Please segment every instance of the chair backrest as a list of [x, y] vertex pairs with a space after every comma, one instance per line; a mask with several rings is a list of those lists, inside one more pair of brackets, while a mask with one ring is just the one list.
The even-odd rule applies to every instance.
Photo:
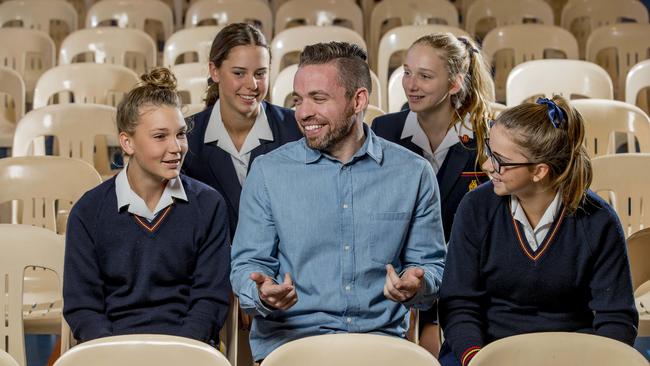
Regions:
[[[501, 0], [476, 0], [469, 6], [465, 22], [465, 28], [472, 37], [479, 39], [481, 35], [479, 32], [479, 22], [489, 19], [494, 19], [494, 26], [498, 27], [507, 25], [522, 24], [530, 20], [534, 20], [538, 23], [549, 25], [554, 25], [554, 19], [553, 11], [549, 4], [542, 0], [521, 0], [517, 1]], [[482, 30], [486, 33], [491, 29]]]
[[[650, 107], [647, 99], [638, 104], [639, 93], [645, 89], [650, 87], [650, 60], [644, 60], [633, 66], [629, 71], [626, 78], [625, 95], [625, 101], [630, 104], [634, 104], [643, 109], [646, 113], [650, 113]], [[648, 90], [645, 91], [647, 94]]]
[[612, 206], [618, 214], [626, 236], [646, 227], [650, 227], [650, 209], [646, 203], [650, 201], [650, 192], [647, 188], [647, 183], [650, 179], [650, 172], [647, 167], [650, 166], [650, 154], [644, 153], [630, 153], [626, 154], [605, 155], [592, 159], [593, 177], [591, 188], [595, 192], [608, 193]]
[[650, 228], [646, 228], [632, 234], [627, 240], [627, 247], [632, 277], [633, 288], [637, 289], [644, 283], [650, 280], [650, 263], [647, 258], [650, 258]]
[[116, 106], [119, 101], [115, 94], [126, 93], [136, 85], [139, 79], [137, 74], [124, 66], [107, 64], [80, 63], [76, 64], [58, 66], [45, 72], [38, 81], [34, 93], [34, 108], [42, 107], [48, 104], [49, 98], [61, 92], [69, 92], [73, 94], [75, 103], [87, 103], [104, 104]]
[[[650, 58], [650, 24], [642, 24], [627, 23], [623, 24], [617, 24], [601, 27], [591, 32], [586, 44], [586, 60], [596, 63], [605, 68], [610, 75], [614, 84], [614, 94], [616, 99], [624, 100], [625, 83], [625, 79], [630, 68], [641, 61]], [[607, 49], [615, 49], [614, 53], [607, 53]]]
[[[0, 95], [0, 123], [10, 123], [15, 124], [22, 118], [25, 113], [25, 85], [20, 75], [14, 70], [4, 66], [0, 66], [0, 93], [6, 95]], [[13, 101], [10, 103], [9, 98]]]
[[459, 27], [459, 16], [455, 6], [450, 2], [446, 0], [384, 0], [377, 3], [372, 9], [370, 19], [369, 32], [366, 38], [369, 39], [369, 47], [372, 53], [371, 61], [373, 65], [377, 64], [376, 56], [378, 51], [378, 45], [380, 40], [385, 33], [390, 30], [386, 26], [394, 19], [399, 19], [399, 26], [412, 25], [441, 24], [455, 27]]
[[101, 338], [83, 343], [69, 350], [56, 361], [55, 366], [79, 366], [92, 364], [94, 366], [105, 366], [119, 364], [125, 366], [171, 366], [181, 365], [204, 366], [231, 366], [226, 357], [214, 348], [202, 342], [187, 338], [167, 335], [149, 334], [134, 334]]
[[[287, 98], [293, 93], [293, 83], [294, 77], [298, 69], [298, 65], [294, 64], [285, 68], [280, 72], [275, 81], [271, 90], [271, 103], [287, 107], [292, 107], [291, 103], [287, 103]], [[379, 84], [379, 80], [375, 73], [371, 70], [370, 70], [372, 85], [372, 89], [369, 100], [369, 105], [374, 105], [381, 109], [381, 89]]]
[[190, 5], [185, 16], [185, 28], [196, 27], [202, 22], [208, 20], [213, 20], [217, 25], [222, 26], [233, 23], [241, 22], [245, 22], [253, 24], [259, 27], [267, 39], [267, 41], [271, 41], [273, 28], [272, 13], [268, 2], [263, 2], [259, 0], [199, 0]]
[[18, 364], [14, 358], [4, 350], [0, 350], [0, 366], [19, 366]]
[[543, 332], [518, 335], [505, 338], [493, 342], [482, 348], [470, 362], [470, 366], [517, 366], [521, 365], [532, 366], [544, 366], [552, 364], [554, 366], [572, 366], [579, 365], [602, 366], [615, 365], [638, 366], [647, 366], [648, 362], [638, 351], [622, 342], [606, 337], [580, 333], [554, 332]]
[[584, 119], [586, 134], [585, 138], [587, 149], [591, 158], [603, 155], [616, 153], [616, 133], [625, 133], [627, 137], [627, 147], [630, 152], [635, 152], [635, 136], [641, 153], [650, 153], [650, 120], [646, 114], [636, 106], [618, 101], [603, 99], [581, 99], [572, 101], [572, 105], [578, 110]]
[[368, 105], [368, 106], [364, 114], [364, 121], [367, 125], [372, 126], [372, 121], [373, 123], [374, 119], [385, 114], [383, 110], [378, 107], [374, 105]]
[[147, 20], [153, 20], [161, 22], [165, 39], [169, 38], [173, 32], [173, 13], [171, 8], [163, 2], [159, 1], [141, 1], [119, 0], [102, 0], [92, 5], [88, 11], [86, 17], [86, 28], [94, 28], [100, 26], [100, 23], [107, 21], [112, 21], [116, 22], [118, 27], [123, 28], [134, 28], [145, 31], [145, 24]]
[[578, 42], [580, 51], [580, 58], [584, 60], [586, 43], [591, 32], [599, 27], [624, 22], [635, 21], [638, 23], [648, 23], [648, 11], [642, 2], [637, 0], [620, 0], [616, 1], [606, 0], [571, 0], [562, 8], [561, 26], [571, 32], [576, 38]]
[[172, 66], [171, 70], [177, 79], [177, 89], [180, 93], [187, 92], [190, 99], [188, 104], [200, 104], [205, 96], [208, 85], [206, 80], [209, 76], [208, 65], [205, 63], [187, 63]]
[[363, 13], [359, 7], [355, 2], [347, 0], [290, 0], [280, 6], [275, 14], [275, 33], [277, 34], [286, 29], [290, 26], [292, 22], [298, 22], [302, 25], [329, 26], [339, 25], [347, 25], [361, 36], [363, 36]]
[[27, 93], [31, 94], [38, 78], [47, 70], [55, 66], [56, 52], [54, 43], [50, 37], [44, 32], [36, 30], [17, 28], [0, 28], [0, 64], [15, 70], [24, 80]]
[[508, 76], [506, 84], [506, 105], [510, 107], [517, 105], [530, 98], [540, 95], [550, 97], [556, 93], [567, 98], [577, 95], [583, 97], [606, 99], [613, 99], [613, 87], [611, 79], [603, 68], [591, 62], [576, 60], [566, 60], [548, 59], [529, 61], [515, 66]]
[[[0, 27], [4, 26], [7, 22], [16, 21], [22, 22], [22, 27], [30, 29], [39, 30], [43, 31], [58, 42], [63, 39], [66, 35], [78, 29], [78, 14], [74, 7], [67, 1], [37, 0], [11, 0], [0, 3]], [[64, 23], [68, 29], [55, 29], [50, 25], [54, 21], [58, 21]]]
[[36, 146], [41, 142], [36, 139], [45, 136], [55, 136], [58, 143], [58, 155], [82, 160], [94, 166], [96, 170], [102, 174], [110, 174], [110, 161], [107, 150], [98, 148], [95, 143], [96, 136], [113, 137], [118, 135], [116, 124], [116, 109], [110, 106], [95, 104], [60, 104], [47, 106], [30, 111], [20, 121], [15, 131], [12, 156], [45, 155], [44, 146]]
[[[0, 349], [4, 349], [16, 360], [18, 364], [23, 366], [27, 365], [25, 357], [23, 322], [23, 282], [25, 268], [33, 266], [46, 268], [56, 272], [59, 278], [59, 291], [61, 291], [64, 257], [64, 241], [63, 237], [47, 229], [24, 225], [0, 224], [0, 249], [3, 254], [0, 258], [0, 274], [3, 279], [1, 283], [3, 296], [0, 296], [0, 308], [4, 309], [3, 314], [7, 317], [0, 326], [0, 336], [3, 340], [0, 344]], [[3, 168], [2, 174], [8, 174]], [[8, 345], [8, 349], [4, 348]]]
[[[156, 46], [152, 38], [141, 30], [110, 27], [100, 27], [80, 30], [73, 33], [66, 37], [61, 46], [59, 60], [59, 64], [71, 64], [76, 56], [88, 53], [93, 53], [95, 63], [116, 64], [126, 66], [140, 74], [154, 67], [157, 60], [157, 51]], [[139, 54], [141, 57], [132, 57]]]
[[[564, 29], [553, 25], [539, 24], [517, 24], [492, 29], [485, 37], [483, 41], [483, 50], [494, 71], [496, 100], [505, 100], [505, 89], [507, 77], [513, 67], [523, 62], [539, 59], [558, 58], [556, 53], [550, 55], [547, 51], [560, 51], [565, 59], [578, 59], [578, 45], [573, 35]], [[510, 54], [500, 51], [510, 50]]]
[[383, 94], [386, 95], [384, 105], [388, 105], [387, 96], [387, 88], [389, 76], [389, 69], [391, 57], [396, 52], [408, 50], [414, 41], [427, 34], [443, 32], [448, 32], [458, 36], [469, 37], [469, 34], [462, 29], [450, 26], [440, 25], [408, 25], [394, 28], [389, 31], [381, 38], [378, 49], [377, 66], [377, 72], [382, 88]]
[[397, 112], [401, 110], [403, 105], [407, 102], [406, 94], [402, 85], [402, 79], [404, 74], [404, 70], [403, 66], [399, 66], [391, 75], [388, 82], [387, 92], [388, 104], [388, 113], [392, 113]]
[[52, 156], [32, 156], [30, 157], [16, 157], [0, 159], [0, 184], [3, 188], [0, 192], [0, 202], [15, 200], [22, 201], [22, 215], [18, 219], [18, 223], [43, 227], [53, 231], [64, 228], [57, 228], [56, 213], [57, 206], [63, 203], [74, 203], [87, 191], [101, 183], [101, 177], [91, 165], [81, 160], [64, 157]]
[[285, 344], [277, 348], [266, 357], [260, 366], [300, 366], [305, 365], [305, 360], [309, 360], [309, 366], [351, 365], [360, 366], [386, 366], [399, 364], [413, 366], [434, 366], [439, 365], [438, 361], [423, 348], [411, 342], [396, 337], [368, 334], [340, 333], [302, 338]]
[[209, 64], [209, 56], [212, 43], [215, 37], [224, 26], [201, 26], [199, 27], [183, 29], [176, 32], [166, 41], [163, 56], [163, 66], [169, 67], [179, 63], [184, 63], [183, 59], [177, 59], [181, 56], [187, 53], [198, 53], [197, 62], [205, 64]]
[[291, 53], [302, 51], [305, 46], [320, 42], [339, 41], [354, 43], [367, 50], [366, 44], [362, 36], [358, 33], [348, 28], [335, 26], [321, 26], [307, 25], [287, 29], [277, 34], [271, 43], [271, 59], [274, 61], [271, 63], [270, 78], [271, 86], [273, 84], [282, 67], [284, 56]]

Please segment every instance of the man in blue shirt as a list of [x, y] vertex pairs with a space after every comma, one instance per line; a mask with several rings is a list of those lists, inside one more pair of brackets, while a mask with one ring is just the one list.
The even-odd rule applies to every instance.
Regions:
[[425, 309], [431, 306], [437, 296], [444, 266], [445, 248], [440, 213], [438, 188], [431, 166], [424, 159], [397, 145], [377, 137], [362, 121], [372, 87], [365, 51], [355, 45], [337, 42], [307, 46], [302, 53], [298, 71], [294, 80], [294, 95], [297, 121], [305, 137], [258, 158], [253, 165], [242, 191], [239, 222], [233, 244], [231, 282], [244, 310], [255, 315], [250, 336], [254, 360], [261, 360], [277, 347], [289, 341], [308, 336], [342, 332], [368, 332], [404, 337], [408, 326], [408, 307]]

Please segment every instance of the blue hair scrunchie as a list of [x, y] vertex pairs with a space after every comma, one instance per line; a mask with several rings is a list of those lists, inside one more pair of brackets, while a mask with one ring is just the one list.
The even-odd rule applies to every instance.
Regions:
[[546, 105], [547, 109], [547, 113], [550, 121], [555, 128], [559, 128], [562, 122], [566, 122], [568, 118], [566, 112], [554, 102], [547, 98], [537, 98], [536, 104], [542, 105]]

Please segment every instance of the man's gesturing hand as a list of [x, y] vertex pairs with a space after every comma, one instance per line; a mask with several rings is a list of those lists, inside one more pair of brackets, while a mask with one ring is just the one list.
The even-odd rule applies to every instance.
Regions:
[[276, 284], [271, 277], [270, 277], [258, 272], [252, 272], [249, 278], [256, 283], [260, 299], [267, 305], [275, 309], [286, 310], [293, 306], [298, 300], [296, 291], [289, 273], [285, 274], [284, 282], [281, 284]]
[[400, 278], [391, 264], [387, 264], [386, 267], [387, 274], [384, 289], [383, 291], [386, 298], [396, 302], [403, 302], [412, 298], [421, 287], [424, 275], [424, 271], [422, 268], [414, 267], [407, 268]]

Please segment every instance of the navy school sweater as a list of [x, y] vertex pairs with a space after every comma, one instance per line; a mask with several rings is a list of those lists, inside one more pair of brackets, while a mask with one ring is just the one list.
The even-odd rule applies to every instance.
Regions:
[[180, 176], [189, 201], [177, 200], [160, 213], [151, 223], [128, 212], [124, 206], [118, 213], [114, 177], [86, 193], [72, 209], [67, 226], [63, 293], [65, 318], [72, 328], [75, 338], [82, 341], [113, 335], [144, 333], [178, 335], [206, 342], [216, 341], [227, 314], [231, 290], [228, 276], [230, 271], [230, 248], [227, 210], [222, 196], [210, 187], [188, 177]]
[[616, 339], [631, 345], [637, 334], [638, 316], [635, 307], [624, 234], [615, 212], [590, 190], [585, 201], [574, 214], [563, 213], [555, 221], [542, 245], [534, 253], [527, 245], [523, 228], [512, 217], [509, 204], [510, 196], [499, 197], [495, 194], [491, 183], [486, 183], [465, 196], [456, 214], [449, 245], [439, 303], [440, 317], [446, 339], [457, 359], [470, 361], [467, 354], [494, 340], [523, 333], [550, 331], [561, 331], [591, 333]]

